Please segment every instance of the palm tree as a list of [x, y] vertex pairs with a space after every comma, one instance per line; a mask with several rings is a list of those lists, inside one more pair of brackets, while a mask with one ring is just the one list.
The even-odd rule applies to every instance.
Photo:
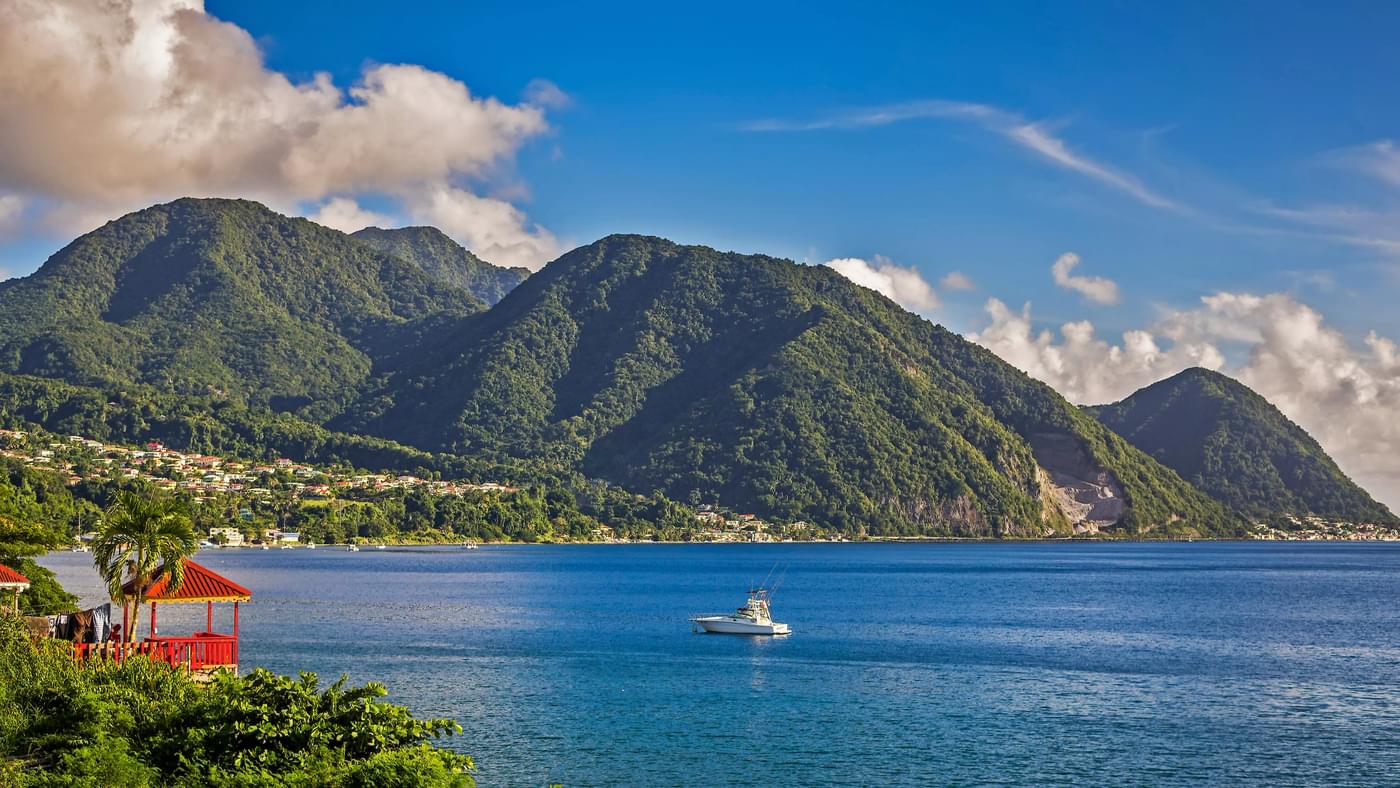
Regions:
[[[137, 630], [144, 591], [152, 580], [158, 567], [163, 565], [168, 576], [170, 590], [178, 589], [183, 580], [183, 560], [197, 550], [198, 544], [190, 517], [181, 503], [170, 497], [149, 497], [123, 490], [105, 513], [92, 549], [97, 569], [107, 583], [112, 598], [125, 606], [134, 604], [126, 637], [129, 642]], [[134, 580], [134, 594], [128, 596], [123, 589], [124, 584]]]

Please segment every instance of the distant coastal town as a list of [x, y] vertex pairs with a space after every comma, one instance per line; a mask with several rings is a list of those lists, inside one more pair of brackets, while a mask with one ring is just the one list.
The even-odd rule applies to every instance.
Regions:
[[[454, 497], [511, 496], [521, 492], [519, 487], [495, 481], [448, 480], [299, 462], [286, 458], [257, 461], [176, 450], [154, 440], [139, 446], [115, 444], [77, 435], [59, 436], [40, 431], [0, 429], [0, 457], [59, 475], [69, 487], [85, 483], [138, 483], [187, 498], [195, 505], [219, 504], [234, 499], [242, 501], [229, 524], [212, 524], [206, 530], [208, 542], [222, 546], [307, 545], [317, 540], [285, 526], [288, 507], [343, 505], [396, 493], [415, 493], [436, 498]], [[695, 512], [693, 524], [678, 541], [721, 542], [846, 541], [844, 536], [827, 532], [805, 521], [777, 524], [751, 514], [703, 504]], [[1285, 541], [1400, 541], [1400, 530], [1374, 524], [1345, 522], [1310, 515], [1290, 516], [1278, 524], [1256, 523], [1250, 538]], [[601, 522], [584, 534], [556, 541], [633, 542]], [[365, 536], [365, 542], [423, 541], [422, 535], [387, 532]], [[282, 512], [276, 523], [257, 516], [260, 510]]]
[[[58, 474], [70, 488], [84, 483], [144, 484], [161, 491], [186, 497], [192, 504], [228, 511], [230, 501], [242, 502], [230, 511], [232, 524], [210, 524], [205, 532], [209, 543], [221, 546], [314, 545], [316, 538], [285, 527], [289, 509], [330, 507], [375, 500], [397, 493], [433, 497], [509, 497], [521, 492], [519, 487], [493, 481], [446, 480], [297, 462], [287, 458], [259, 461], [176, 450], [154, 440], [138, 446], [110, 443], [79, 435], [60, 436], [41, 431], [0, 429], [0, 457], [40, 471]], [[804, 521], [776, 525], [757, 516], [703, 504], [694, 515], [694, 523], [681, 541], [719, 542], [846, 541], [842, 536], [829, 534]], [[638, 542], [618, 535], [607, 524], [598, 524], [582, 538], [567, 541]], [[397, 533], [370, 533], [363, 539], [370, 542], [423, 541], [420, 535]], [[272, 512], [273, 523], [258, 514]]]

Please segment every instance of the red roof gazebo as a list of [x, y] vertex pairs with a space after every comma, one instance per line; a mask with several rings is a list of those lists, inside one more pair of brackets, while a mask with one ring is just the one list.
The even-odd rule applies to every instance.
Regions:
[[[249, 589], [189, 559], [183, 559], [183, 583], [173, 591], [163, 564], [140, 594], [141, 600], [150, 604], [149, 635], [142, 644], [157, 644], [155, 652], [165, 661], [195, 670], [208, 670], [221, 667], [237, 672], [239, 624], [239, 603], [249, 601], [253, 595]], [[163, 637], [158, 635], [156, 610], [158, 604], [202, 603], [206, 604], [206, 629], [186, 637]], [[214, 633], [212, 626], [212, 607], [215, 602], [233, 602], [232, 634]], [[137, 585], [133, 579], [123, 586], [123, 594], [134, 599]], [[129, 631], [128, 612], [123, 608], [123, 629]]]
[[17, 613], [19, 608], [19, 595], [31, 586], [29, 579], [10, 567], [0, 564], [0, 589], [13, 591], [13, 608]]

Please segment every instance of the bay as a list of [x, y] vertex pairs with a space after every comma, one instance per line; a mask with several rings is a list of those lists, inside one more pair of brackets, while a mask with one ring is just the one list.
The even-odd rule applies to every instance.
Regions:
[[[1398, 784], [1400, 776], [1400, 543], [1027, 543], [485, 546], [478, 550], [435, 548], [201, 551], [196, 560], [254, 590], [254, 601], [242, 606], [242, 666], [380, 681], [419, 715], [453, 717], [465, 728], [451, 745], [476, 757], [482, 786], [612, 785], [1241, 784]], [[795, 630], [791, 637], [762, 639], [692, 634], [687, 616], [737, 608], [748, 585], [780, 582], [773, 613]], [[54, 553], [42, 561], [89, 604], [106, 600], [87, 553]], [[160, 607], [160, 630], [173, 636], [203, 627], [203, 605]], [[227, 632], [230, 611], [222, 605], [214, 628]]]

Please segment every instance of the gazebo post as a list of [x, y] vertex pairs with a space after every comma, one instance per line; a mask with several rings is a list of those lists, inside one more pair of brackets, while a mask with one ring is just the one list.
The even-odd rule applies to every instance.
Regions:
[[[252, 591], [190, 560], [184, 559], [185, 576], [179, 587], [172, 590], [169, 583], [170, 578], [163, 565], [144, 589], [137, 588], [134, 579], [123, 586], [121, 594], [126, 599], [138, 598], [150, 604], [150, 652], [155, 659], [192, 670], [199, 670], [218, 665], [236, 666], [238, 654], [239, 611], [237, 602], [250, 600]], [[206, 603], [205, 631], [186, 636], [158, 637], [158, 608], [159, 604], [196, 603]], [[213, 605], [215, 601], [235, 603], [232, 636], [215, 633], [213, 629]], [[130, 607], [123, 608], [125, 626], [139, 626], [140, 603], [133, 602]], [[4, 610], [4, 598], [0, 595], [0, 611]]]
[[133, 635], [130, 630], [129, 622], [130, 604], [129, 600], [122, 603], [123, 618], [122, 629], [122, 634], [123, 642], [129, 642], [133, 640]]

